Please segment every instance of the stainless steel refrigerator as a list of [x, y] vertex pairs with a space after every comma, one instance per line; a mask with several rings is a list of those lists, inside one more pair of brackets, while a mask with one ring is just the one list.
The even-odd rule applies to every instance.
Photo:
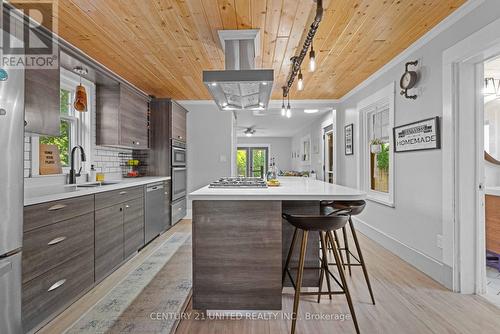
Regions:
[[0, 181], [0, 334], [15, 334], [22, 333], [21, 316], [21, 256], [23, 221], [24, 143], [24, 71], [20, 69], [0, 69]]

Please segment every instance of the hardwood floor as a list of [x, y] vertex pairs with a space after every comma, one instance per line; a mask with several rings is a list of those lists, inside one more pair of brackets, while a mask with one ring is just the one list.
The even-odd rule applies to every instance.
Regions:
[[[372, 334], [381, 333], [387, 334], [398, 333], [472, 333], [487, 334], [500, 333], [500, 310], [479, 296], [462, 295], [451, 292], [380, 246], [359, 233], [375, 295], [377, 305], [372, 305], [360, 268], [353, 268], [353, 274], [349, 281], [358, 320], [362, 333]], [[167, 238], [176, 231], [187, 232], [191, 230], [191, 221], [185, 220], [175, 226], [147, 247], [139, 254], [102, 282], [50, 323], [41, 329], [39, 333], [61, 333], [98, 301], [114, 286], [133, 270]], [[199, 333], [207, 334], [216, 333], [255, 333], [260, 334], [273, 333], [289, 333], [291, 320], [282, 320], [280, 313], [277, 320], [202, 320], [200, 313], [192, 310], [189, 303], [183, 320], [177, 328], [176, 334]], [[304, 317], [307, 311], [310, 315], [344, 316], [349, 313], [344, 295], [336, 295], [331, 302], [327, 297], [323, 297], [321, 304], [316, 304], [316, 297], [302, 297], [299, 309], [300, 316]], [[297, 333], [355, 333], [351, 319], [339, 320], [308, 320], [302, 319], [297, 322]], [[291, 311], [293, 301], [293, 294], [287, 290], [283, 297], [284, 313]]]
[[[371, 334], [382, 333], [386, 334], [399, 333], [479, 333], [483, 334], [500, 333], [500, 310], [479, 296], [463, 295], [451, 292], [379, 245], [358, 233], [370, 275], [377, 305], [372, 305], [360, 267], [354, 267], [352, 277], [348, 279], [361, 332]], [[275, 320], [201, 320], [203, 316], [188, 305], [186, 319], [181, 322], [176, 332], [177, 334], [198, 333], [210, 334], [214, 333], [257, 333], [261, 334], [272, 333], [289, 333], [292, 320], [282, 320], [280, 316]], [[316, 304], [316, 297], [302, 297], [298, 313], [304, 318], [307, 312], [312, 315], [336, 315], [348, 314], [347, 303], [343, 295], [336, 295], [331, 302], [326, 296], [322, 298], [321, 304]], [[302, 320], [297, 321], [297, 333], [355, 333], [352, 320]], [[290, 312], [293, 304], [293, 293], [287, 292], [283, 297], [283, 312]]]

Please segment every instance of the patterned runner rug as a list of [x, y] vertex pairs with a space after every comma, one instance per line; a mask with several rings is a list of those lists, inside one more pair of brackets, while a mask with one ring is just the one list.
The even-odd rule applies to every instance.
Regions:
[[86, 313], [64, 332], [70, 334], [124, 333], [163, 333], [168, 334], [172, 332], [176, 323], [176, 317], [181, 313], [186, 302], [190, 295], [192, 284], [192, 254], [191, 233], [176, 232], [141, 264]]

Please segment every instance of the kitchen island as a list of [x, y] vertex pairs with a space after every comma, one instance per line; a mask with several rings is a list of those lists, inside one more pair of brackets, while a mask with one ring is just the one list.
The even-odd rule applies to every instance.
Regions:
[[[282, 219], [282, 212], [306, 214], [319, 214], [319, 201], [324, 200], [360, 200], [366, 197], [365, 193], [356, 189], [331, 184], [308, 178], [280, 178], [280, 187], [256, 188], [211, 188], [207, 186], [193, 192], [188, 196], [193, 202], [193, 309], [214, 311], [223, 310], [281, 310], [282, 270], [293, 232], [292, 226]], [[318, 239], [310, 237], [308, 244], [308, 255], [305, 266], [318, 266], [319, 260]], [[304, 286], [318, 286], [319, 269], [306, 272], [304, 279]], [[296, 258], [292, 258], [291, 267], [295, 267]]]

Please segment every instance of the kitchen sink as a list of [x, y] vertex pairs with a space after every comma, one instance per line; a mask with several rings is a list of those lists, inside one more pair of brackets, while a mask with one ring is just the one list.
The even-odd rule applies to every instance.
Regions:
[[104, 181], [102, 182], [95, 182], [79, 184], [73, 185], [77, 188], [90, 188], [104, 186], [108, 185], [112, 185], [120, 183], [122, 181]]

